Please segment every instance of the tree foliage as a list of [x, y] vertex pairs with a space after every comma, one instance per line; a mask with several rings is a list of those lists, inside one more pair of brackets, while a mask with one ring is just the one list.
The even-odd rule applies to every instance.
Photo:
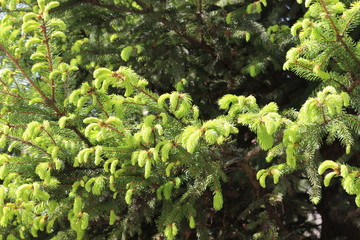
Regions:
[[[345, 225], [357, 231], [336, 234], [349, 237], [357, 233], [358, 218], [353, 215], [360, 203], [359, 169], [357, 159], [360, 120], [357, 115], [359, 108], [360, 56], [359, 39], [360, 1], [317, 0], [304, 2], [308, 12], [299, 20], [299, 7], [286, 1], [175, 1], [63, 1], [27, 0], [22, 2], [2, 0], [0, 6], [2, 11], [0, 27], [0, 102], [1, 108], [0, 135], [0, 221], [1, 239], [145, 239], [208, 239], [212, 237], [219, 239], [299, 239], [303, 237], [317, 238], [320, 230], [324, 240], [335, 236], [325, 232], [333, 222], [345, 223], [325, 214], [322, 198], [332, 203], [340, 196], [346, 204], [334, 207], [333, 213], [345, 212], [350, 220]], [[281, 70], [282, 66], [303, 78], [316, 82], [313, 95], [307, 96], [299, 110], [285, 107], [294, 106], [305, 96], [294, 90], [299, 78]], [[281, 3], [293, 11], [284, 16], [285, 10], [274, 10]], [[311, 220], [310, 216], [321, 217], [322, 223]], [[336, 189], [328, 194], [322, 185]], [[288, 87], [282, 79], [288, 79], [294, 84]], [[329, 148], [341, 149], [334, 155]], [[212, 105], [217, 101], [220, 111]], [[294, 95], [285, 98], [284, 93]]]

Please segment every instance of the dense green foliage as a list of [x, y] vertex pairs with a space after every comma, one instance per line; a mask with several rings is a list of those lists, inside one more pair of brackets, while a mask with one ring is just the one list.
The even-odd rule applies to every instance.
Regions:
[[[0, 51], [0, 100], [1, 109], [0, 132], [0, 223], [1, 239], [201, 239], [317, 239], [354, 238], [360, 231], [356, 210], [360, 205], [360, 163], [358, 157], [360, 126], [359, 118], [360, 48], [359, 39], [360, 1], [317, 0], [295, 3], [288, 1], [176, 1], [106, 1], [32, 1], [1, 0]], [[315, 84], [304, 84], [305, 78]]]

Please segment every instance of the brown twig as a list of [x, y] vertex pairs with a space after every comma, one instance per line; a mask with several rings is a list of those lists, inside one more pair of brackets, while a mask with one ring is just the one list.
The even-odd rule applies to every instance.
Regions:
[[[46, 48], [47, 56], [46, 58], [48, 59], [49, 71], [52, 72], [53, 70], [53, 65], [51, 56], [51, 52], [50, 48], [49, 41], [50, 40], [47, 33], [47, 29], [46, 24], [44, 18], [40, 16], [40, 18], [42, 22], [41, 28], [42, 30], [44, 39], [43, 42]], [[55, 103], [55, 82], [54, 77], [51, 81], [52, 96], [51, 98], [54, 103]]]
[[78, 128], [72, 125], [67, 126], [65, 127], [75, 132], [78, 137], [89, 147], [93, 147], [93, 144], [89, 141], [90, 140], [86, 138], [85, 135], [82, 134], [78, 129]]
[[205, 42], [204, 41], [200, 41], [187, 34], [182, 30], [179, 29], [173, 26], [177, 26], [169, 22], [166, 18], [162, 17], [158, 19], [160, 20], [159, 21], [163, 23], [167, 28], [172, 30], [181, 37], [187, 41], [191, 44], [199, 47], [214, 57], [216, 57], [215, 50], [214, 48], [209, 45]]
[[50, 156], [50, 154], [44, 149], [39, 146], [36, 145], [28, 141], [26, 141], [17, 137], [9, 135], [5, 135], [6, 137], [7, 138], [11, 140], [17, 141], [29, 146], [33, 147], [43, 152], [47, 155]]
[[52, 135], [43, 127], [42, 128], [42, 129], [50, 138], [55, 145], [58, 146]]
[[349, 92], [352, 92], [355, 88], [357, 86], [360, 84], [360, 76], [359, 79], [358, 79], [352, 83], [348, 89]]
[[97, 95], [96, 92], [93, 92], [94, 96], [95, 96], [96, 100], [98, 103], [102, 111], [103, 111], [107, 118], [109, 118], [109, 114], [108, 114], [100, 100]]

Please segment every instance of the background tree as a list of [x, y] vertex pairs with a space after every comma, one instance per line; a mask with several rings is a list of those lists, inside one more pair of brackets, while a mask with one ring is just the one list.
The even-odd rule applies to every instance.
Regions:
[[[4, 153], [1, 157], [0, 222], [4, 239], [30, 239], [38, 236], [42, 239], [151, 239], [175, 238], [186, 239], [289, 239], [346, 237], [354, 240], [358, 235], [356, 206], [353, 198], [345, 193], [359, 195], [357, 166], [358, 110], [359, 47], [358, 40], [359, 3], [332, 1], [306, 1], [305, 6], [311, 6], [304, 19], [296, 22], [303, 14], [304, 7], [290, 1], [158, 1], [73, 1], [53, 2], [28, 0], [24, 2], [1, 1], [2, 16], [0, 41], [1, 57], [1, 144]], [[291, 37], [289, 25], [294, 24], [291, 33], [295, 36], [300, 32], [300, 45], [288, 51], [284, 68], [315, 82], [310, 85], [288, 72], [281, 71], [287, 50], [297, 42], [296, 37]], [[335, 175], [343, 178], [322, 193], [320, 178], [317, 169], [320, 164], [319, 173], [332, 169], [325, 177], [325, 186]], [[294, 110], [279, 111], [277, 104], [269, 101], [276, 101], [283, 109], [305, 103], [298, 112]], [[146, 78], [149, 82], [121, 65], [127, 65]], [[314, 97], [305, 99], [315, 88]]]
[[[281, 72], [286, 50], [296, 41], [290, 34], [287, 26], [296, 21], [303, 13], [301, 6], [291, 1], [247, 2], [235, 1], [121, 1], [115, 4], [110, 1], [68, 1], [52, 11], [55, 16], [71, 16], [66, 19], [69, 33], [73, 36], [72, 42], [82, 38], [88, 39], [87, 43], [78, 54], [82, 56], [90, 73], [98, 66], [107, 66], [111, 65], [115, 68], [125, 64], [132, 67], [137, 73], [149, 80], [151, 85], [157, 92], [162, 93], [172, 91], [174, 86], [181, 83], [182, 78], [188, 80], [183, 89], [193, 96], [194, 101], [199, 105], [201, 109], [205, 108], [207, 117], [218, 116], [217, 100], [226, 93], [232, 92], [248, 94], [254, 94], [269, 101], [281, 96], [287, 103], [286, 94], [278, 92], [278, 85], [285, 92], [296, 91], [301, 84], [294, 81], [291, 85], [285, 80], [288, 73]], [[262, 74], [271, 69], [272, 74]], [[249, 3], [254, 4], [248, 8]], [[258, 92], [262, 88], [264, 92]]]

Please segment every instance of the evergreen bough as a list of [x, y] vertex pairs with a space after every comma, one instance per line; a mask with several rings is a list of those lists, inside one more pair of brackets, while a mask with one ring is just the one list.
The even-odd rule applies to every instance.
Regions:
[[[25, 0], [22, 4], [12, 1], [1, 1], [1, 7], [10, 10], [1, 20], [0, 45], [1, 54], [0, 90], [1, 106], [0, 147], [4, 150], [0, 157], [0, 221], [1, 239], [26, 239], [39, 236], [54, 239], [85, 239], [93, 224], [104, 221], [106, 225], [118, 225], [108, 235], [108, 239], [141, 233], [141, 221], [137, 221], [132, 213], [141, 211], [146, 220], [156, 217], [158, 229], [169, 239], [175, 239], [183, 223], [188, 222], [190, 228], [202, 228], [195, 223], [199, 212], [196, 203], [205, 191], [211, 190], [214, 210], [221, 210], [224, 203], [221, 185], [227, 178], [220, 161], [213, 161], [211, 156], [225, 146], [238, 131], [238, 125], [248, 126], [256, 135], [260, 149], [267, 151], [266, 162], [278, 159], [277, 163], [266, 169], [259, 170], [256, 177], [265, 189], [267, 177], [272, 176], [275, 185], [285, 176], [297, 170], [304, 170], [312, 184], [311, 200], [316, 204], [322, 199], [318, 174], [326, 174], [323, 185], [328, 186], [333, 177], [341, 178], [344, 190], [349, 194], [356, 195], [355, 202], [360, 208], [360, 169], [345, 164], [347, 157], [322, 161], [316, 158], [321, 145], [340, 141], [345, 150], [344, 156], [354, 154], [358, 147], [360, 120], [354, 112], [359, 112], [360, 44], [350, 34], [360, 24], [360, 1], [355, 1], [348, 6], [336, 0], [305, 1], [305, 5], [309, 8], [305, 16], [292, 27], [291, 32], [299, 36], [300, 45], [289, 50], [284, 67], [307, 79], [320, 82], [319, 90], [303, 104], [299, 111], [291, 110], [280, 112], [276, 102], [260, 107], [253, 96], [226, 95], [219, 100], [219, 107], [227, 111], [225, 115], [207, 121], [199, 120], [199, 111], [187, 93], [179, 91], [158, 95], [147, 88], [148, 82], [126, 66], [115, 69], [97, 66], [92, 81], [85, 81], [76, 89], [74, 83], [83, 60], [77, 53], [88, 42], [87, 38], [78, 40], [71, 45], [67, 40], [67, 27], [62, 19], [52, 17], [51, 10], [59, 6], [58, 2]], [[247, 6], [246, 13], [260, 12], [266, 1], [258, 1]], [[134, 50], [141, 51], [141, 46], [123, 49], [121, 56], [126, 62]], [[158, 203], [163, 208], [157, 217], [153, 211]], [[272, 227], [267, 236], [277, 237], [277, 229]], [[249, 74], [255, 76], [258, 70], [250, 65]], [[111, 89], [123, 89], [123, 94], [113, 94]], [[236, 12], [226, 16], [228, 24]], [[244, 33], [247, 42], [251, 39], [249, 33]], [[262, 238], [261, 233], [256, 233], [253, 238]], [[73, 52], [73, 57], [69, 58], [67, 51]]]

